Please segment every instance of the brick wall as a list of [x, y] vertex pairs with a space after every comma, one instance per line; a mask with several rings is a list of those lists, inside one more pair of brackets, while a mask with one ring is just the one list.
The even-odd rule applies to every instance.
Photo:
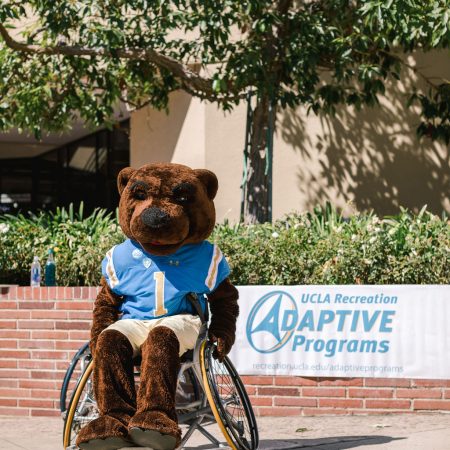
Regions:
[[[87, 287], [59, 287], [53, 288], [7, 287], [0, 289], [0, 415], [47, 416], [59, 416], [59, 392], [66, 368], [75, 352], [88, 339], [93, 300], [99, 288]], [[244, 376], [243, 379], [257, 414], [283, 416], [294, 415], [347, 414], [377, 414], [389, 412], [409, 412], [429, 410], [438, 411], [450, 411], [450, 380], [437, 380], [349, 378], [319, 378], [256, 376]]]

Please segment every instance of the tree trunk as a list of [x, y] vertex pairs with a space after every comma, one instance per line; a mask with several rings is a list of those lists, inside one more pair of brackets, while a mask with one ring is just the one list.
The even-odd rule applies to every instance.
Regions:
[[244, 220], [245, 223], [264, 223], [272, 220], [272, 147], [275, 119], [275, 107], [271, 108], [269, 99], [266, 95], [265, 97], [258, 98], [256, 106], [253, 112], [253, 119], [250, 134], [249, 150], [247, 161], [247, 171], [245, 191]]

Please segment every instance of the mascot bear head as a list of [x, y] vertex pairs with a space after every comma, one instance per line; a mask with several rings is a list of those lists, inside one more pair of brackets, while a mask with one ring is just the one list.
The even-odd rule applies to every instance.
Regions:
[[171, 254], [177, 251], [182, 245], [201, 242], [209, 236], [215, 226], [215, 210], [213, 200], [218, 190], [218, 180], [214, 173], [204, 169], [198, 169], [194, 170], [184, 165], [169, 163], [156, 163], [145, 165], [138, 169], [127, 167], [120, 172], [118, 178], [118, 187], [120, 195], [119, 212], [119, 221], [124, 234], [129, 238], [139, 243], [147, 253], [161, 256]]

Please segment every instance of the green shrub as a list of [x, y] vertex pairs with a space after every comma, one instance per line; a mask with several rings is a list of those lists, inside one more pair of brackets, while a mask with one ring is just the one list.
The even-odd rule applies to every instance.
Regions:
[[100, 264], [107, 251], [115, 244], [121, 242], [124, 238], [115, 218], [104, 210], [97, 209], [89, 217], [83, 217], [83, 204], [75, 214], [71, 205], [67, 211], [63, 208], [58, 208], [55, 213], [45, 212], [27, 217], [22, 215], [16, 216], [7, 215], [0, 217], [0, 283], [6, 283], [28, 285], [30, 281], [30, 269], [33, 256], [37, 255], [40, 259], [43, 273], [47, 255], [48, 249], [56, 247], [57, 279], [57, 285], [97, 285], [100, 277]]
[[[293, 214], [272, 224], [254, 225], [217, 225], [210, 240], [217, 242], [229, 261], [232, 271], [231, 278], [236, 285], [257, 284], [265, 285], [320, 284], [448, 284], [450, 280], [450, 225], [446, 216], [440, 218], [423, 209], [418, 215], [404, 209], [395, 217], [380, 218], [373, 214], [355, 214], [346, 220], [328, 205], [324, 208], [316, 208], [313, 213]], [[71, 207], [67, 210], [59, 209], [54, 213], [42, 213], [36, 216], [0, 216], [0, 283], [29, 284], [29, 271], [33, 255], [38, 255], [44, 265], [48, 248], [57, 246], [57, 281], [59, 285], [97, 285], [100, 277], [100, 264], [107, 250], [124, 239], [115, 217], [102, 210], [96, 210], [91, 216], [84, 218], [82, 208], [76, 215]]]

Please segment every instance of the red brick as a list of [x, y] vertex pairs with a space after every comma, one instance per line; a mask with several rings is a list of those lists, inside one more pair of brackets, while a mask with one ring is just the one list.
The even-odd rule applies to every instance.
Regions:
[[344, 399], [324, 398], [319, 398], [319, 407], [344, 408], [363, 408], [363, 400], [357, 399]]
[[396, 397], [399, 398], [442, 398], [442, 389], [396, 389]]
[[17, 405], [17, 399], [9, 398], [0, 398], [0, 406], [4, 406], [3, 407], [7, 406], [12, 407], [16, 407]]
[[0, 387], [18, 388], [18, 380], [14, 379], [0, 379]]
[[38, 398], [51, 399], [56, 400], [60, 398], [60, 394], [59, 385], [58, 389], [55, 388], [50, 390], [38, 389], [32, 389], [32, 398]]
[[309, 407], [313, 407], [317, 406], [317, 399], [312, 398], [290, 397], [275, 397], [274, 400], [274, 405], [277, 406], [288, 406]]
[[23, 340], [19, 341], [19, 348], [40, 349], [54, 349], [55, 347], [55, 342], [51, 340]]
[[69, 300], [73, 300], [74, 298], [73, 287], [65, 287], [64, 294], [64, 298]]
[[272, 401], [272, 397], [251, 396], [250, 399], [251, 404], [254, 406], [272, 406], [273, 402]]
[[31, 338], [30, 337], [30, 331], [22, 330], [2, 330], [1, 333], [2, 338], [27, 339]]
[[67, 319], [68, 317], [68, 313], [67, 311], [45, 310], [37, 310], [31, 312], [31, 318], [34, 319]]
[[29, 287], [26, 287], [22, 288], [22, 298], [26, 300], [31, 300], [35, 299], [34, 295], [35, 296], [36, 294], [36, 298], [38, 298], [40, 297], [39, 289]]
[[273, 377], [271, 376], [242, 376], [241, 378], [244, 384], [247, 385], [273, 385]]
[[48, 310], [54, 309], [55, 304], [54, 302], [42, 301], [33, 301], [31, 302], [20, 302], [19, 305], [19, 309]]
[[18, 379], [29, 378], [30, 376], [30, 372], [29, 370], [21, 369], [0, 369], [0, 378], [11, 378]]
[[289, 396], [295, 396], [299, 395], [299, 390], [296, 388], [292, 388], [272, 387], [258, 387], [257, 391], [258, 395], [268, 395]]
[[79, 319], [92, 321], [92, 311], [70, 311], [69, 310], [68, 315], [69, 320], [79, 320]]
[[43, 408], [52, 409], [54, 408], [54, 404], [53, 400], [31, 399], [19, 399], [19, 407], [24, 407]]
[[74, 287], [73, 290], [72, 298], [75, 299], [81, 299], [81, 287]]
[[77, 350], [85, 344], [85, 341], [56, 341], [55, 344], [55, 348], [58, 350]]
[[18, 368], [36, 369], [49, 370], [55, 370], [55, 362], [53, 361], [39, 360], [19, 360], [18, 363]]
[[29, 359], [30, 355], [30, 351], [20, 350], [0, 350], [0, 359], [3, 358], [7, 358], [14, 359], [12, 358], [19, 359]]
[[257, 388], [254, 386], [246, 386], [245, 389], [247, 393], [249, 396], [257, 394], [256, 393]]
[[17, 348], [17, 340], [12, 340], [0, 339], [0, 348], [9, 349], [7, 348], [12, 349]]
[[29, 410], [27, 409], [23, 409], [4, 407], [0, 407], [0, 415], [9, 416], [9, 415], [20, 416], [29, 416]]
[[450, 400], [414, 400], [413, 408], [416, 410], [450, 410]]
[[54, 380], [60, 380], [62, 381], [64, 377], [64, 372], [59, 372], [52, 370], [42, 371], [32, 370], [31, 373], [31, 378], [33, 379]]
[[24, 288], [22, 287], [17, 287], [16, 292], [16, 297], [14, 297], [18, 300], [22, 300], [24, 297]]
[[8, 321], [0, 321], [0, 329], [15, 329], [17, 328], [17, 324], [16, 320], [10, 320]]
[[90, 299], [90, 291], [89, 287], [82, 287], [81, 290], [81, 298], [84, 299]]
[[349, 411], [346, 409], [319, 409], [305, 408], [302, 413], [306, 416], [331, 415], [349, 415]]
[[9, 359], [11, 360], [5, 359], [0, 359], [0, 368], [16, 368], [17, 366], [17, 359]]
[[315, 378], [296, 377], [292, 376], [286, 377], [288, 376], [276, 376], [274, 382], [275, 380], [275, 385], [280, 386], [316, 386], [317, 384], [317, 379]]
[[393, 389], [374, 389], [360, 388], [362, 389], [354, 388], [349, 388], [349, 397], [366, 398], [393, 398]]
[[[70, 359], [67, 360], [57, 361], [54, 362], [56, 367], [56, 370], [65, 371], [66, 371], [70, 362]], [[248, 393], [248, 390], [247, 391]]]
[[53, 380], [41, 380], [31, 379], [29, 380], [19, 380], [19, 387], [21, 388], [25, 388], [32, 389], [33, 397], [36, 398], [37, 393], [36, 395], [35, 389], [48, 389], [50, 390], [59, 389], [61, 384]]
[[90, 311], [92, 314], [93, 306], [93, 302], [91, 301], [65, 301], [63, 302], [57, 302], [56, 304], [56, 308], [62, 310], [72, 310], [70, 311], [79, 310]]
[[33, 330], [31, 333], [31, 337], [34, 339], [56, 339], [65, 340], [69, 338], [69, 334], [67, 331], [53, 330]]
[[416, 380], [412, 380], [412, 386], [415, 387], [450, 387], [450, 380], [440, 380], [432, 379], [434, 380], [428, 379], [414, 379]]
[[48, 287], [48, 299], [51, 300], [56, 300], [57, 298], [57, 294], [56, 287]]
[[0, 319], [26, 319], [30, 318], [30, 311], [12, 310], [0, 310]]
[[0, 397], [15, 398], [29, 398], [31, 394], [31, 393], [30, 389], [10, 388], [1, 388], [0, 391]]
[[318, 380], [318, 385], [321, 386], [363, 386], [363, 379], [361, 378], [322, 378]]
[[298, 416], [301, 414], [302, 410], [299, 408], [293, 408], [273, 407], [257, 407], [256, 410], [258, 414], [258, 415], [265, 416]]
[[311, 388], [306, 387], [302, 388], [302, 394], [303, 396], [312, 397], [345, 397], [345, 392], [346, 392], [344, 388]]
[[16, 310], [18, 307], [18, 302], [16, 301], [2, 301], [4, 300], [0, 301], [0, 310], [12, 310], [12, 309]]
[[57, 287], [56, 292], [56, 298], [59, 300], [64, 300], [66, 299], [65, 294], [65, 287]]
[[32, 409], [31, 412], [31, 416], [34, 417], [59, 417], [61, 413], [57, 410], [43, 409]]
[[364, 386], [369, 387], [411, 387], [411, 380], [407, 379], [383, 378], [364, 378]]
[[58, 359], [68, 359], [68, 357], [67, 352], [57, 351], [42, 351], [34, 350], [36, 351], [32, 351], [32, 359], [53, 359], [51, 360]]
[[18, 328], [21, 329], [54, 329], [55, 327], [55, 323], [54, 321], [46, 320], [21, 320], [23, 321], [18, 321]]
[[408, 400], [366, 400], [365, 403], [366, 408], [381, 409], [409, 409], [411, 406], [411, 402]]
[[445, 391], [444, 389], [444, 398], [446, 399], [450, 399], [450, 389], [446, 389]]
[[77, 330], [79, 331], [70, 331], [69, 335], [69, 339], [72, 340], [78, 340], [82, 339], [86, 341], [88, 341], [90, 338], [90, 330], [85, 330], [81, 331]]
[[45, 301], [48, 300], [48, 287], [44, 287], [46, 286], [40, 288], [40, 299], [41, 301]]
[[70, 330], [86, 330], [90, 329], [90, 322], [86, 321], [56, 321], [55, 324], [55, 329]]

